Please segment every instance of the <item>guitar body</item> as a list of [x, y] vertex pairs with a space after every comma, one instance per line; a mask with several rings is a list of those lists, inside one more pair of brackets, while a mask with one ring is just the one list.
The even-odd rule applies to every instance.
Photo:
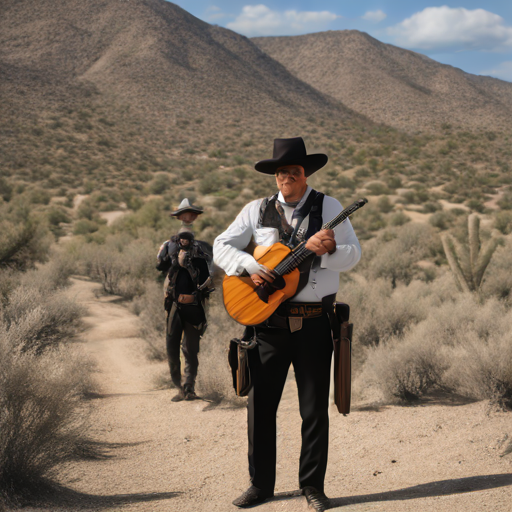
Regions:
[[[266, 320], [277, 308], [280, 304], [295, 294], [298, 286], [300, 274], [299, 269], [295, 269], [289, 273], [283, 276], [284, 282], [284, 287], [276, 290], [268, 296], [268, 302], [262, 300], [256, 290], [258, 286], [254, 284], [250, 277], [225, 276], [223, 283], [223, 296], [224, 304], [229, 315], [235, 320], [243, 325], [249, 326], [259, 324]], [[267, 247], [258, 246], [255, 250], [255, 257], [259, 263], [272, 270], [291, 252], [290, 248], [280, 243]]]

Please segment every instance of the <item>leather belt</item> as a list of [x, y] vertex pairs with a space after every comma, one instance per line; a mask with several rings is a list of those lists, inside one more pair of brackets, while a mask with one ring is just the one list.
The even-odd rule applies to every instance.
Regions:
[[323, 312], [322, 302], [312, 303], [296, 303], [283, 303], [277, 308], [276, 313], [281, 316], [287, 317], [302, 318], [307, 319], [314, 318], [322, 316]]
[[178, 297], [177, 302], [181, 304], [191, 304], [196, 302], [196, 296], [192, 294], [180, 294]]

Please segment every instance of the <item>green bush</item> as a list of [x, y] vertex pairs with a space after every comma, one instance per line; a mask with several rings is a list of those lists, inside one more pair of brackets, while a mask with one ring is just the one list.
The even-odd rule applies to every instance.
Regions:
[[392, 211], [394, 207], [394, 204], [389, 200], [388, 196], [384, 195], [385, 196], [380, 197], [377, 203], [377, 205], [379, 209], [382, 213], [388, 213]]
[[390, 226], [399, 227], [397, 226], [402, 226], [407, 223], [411, 221], [411, 218], [406, 214], [402, 211], [399, 211], [391, 216], [389, 220], [389, 221]]
[[170, 178], [167, 173], [157, 173], [153, 180], [148, 184], [148, 189], [151, 194], [163, 194], [169, 191], [172, 187], [172, 183]]
[[73, 234], [78, 235], [83, 235], [93, 233], [100, 229], [99, 223], [92, 220], [86, 219], [81, 219], [76, 221], [73, 227]]
[[15, 208], [12, 210], [0, 209], [0, 214], [5, 219], [0, 221], [0, 267], [8, 267], [19, 270], [23, 270], [34, 267], [35, 263], [45, 261], [47, 257], [52, 240], [52, 238], [48, 231], [47, 227], [33, 216], [29, 214], [27, 210], [22, 207], [19, 209]]

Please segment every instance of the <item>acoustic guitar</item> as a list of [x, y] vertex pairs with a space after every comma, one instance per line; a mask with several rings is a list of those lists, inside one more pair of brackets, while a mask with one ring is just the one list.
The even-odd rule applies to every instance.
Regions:
[[[303, 241], [293, 249], [279, 242], [267, 247], [258, 246], [258, 252], [255, 251], [255, 257], [258, 262], [273, 271], [275, 278], [272, 283], [265, 282], [260, 285], [256, 285], [249, 276], [245, 277], [237, 276], [225, 276], [223, 283], [223, 299], [226, 310], [231, 317], [242, 325], [248, 326], [257, 325], [268, 319], [281, 303], [295, 295], [299, 282], [300, 273], [298, 267], [303, 261], [315, 253], [306, 248], [306, 241]], [[333, 219], [322, 226], [321, 230], [333, 229], [356, 211], [367, 203], [367, 199], [359, 199], [345, 209]]]

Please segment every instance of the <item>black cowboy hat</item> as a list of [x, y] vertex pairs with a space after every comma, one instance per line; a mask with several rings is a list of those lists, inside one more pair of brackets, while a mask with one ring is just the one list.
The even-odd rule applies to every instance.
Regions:
[[300, 137], [284, 139], [274, 139], [273, 158], [259, 161], [255, 165], [255, 169], [260, 172], [267, 174], [275, 174], [278, 168], [287, 165], [299, 165], [303, 167], [305, 171], [305, 175], [309, 176], [327, 164], [328, 158], [326, 154], [315, 154], [307, 155], [304, 140]]
[[184, 198], [176, 210], [170, 213], [171, 216], [177, 216], [181, 214], [186, 212], [190, 212], [198, 214], [198, 215], [203, 213], [203, 208], [199, 206], [195, 206], [190, 204], [188, 198]]

